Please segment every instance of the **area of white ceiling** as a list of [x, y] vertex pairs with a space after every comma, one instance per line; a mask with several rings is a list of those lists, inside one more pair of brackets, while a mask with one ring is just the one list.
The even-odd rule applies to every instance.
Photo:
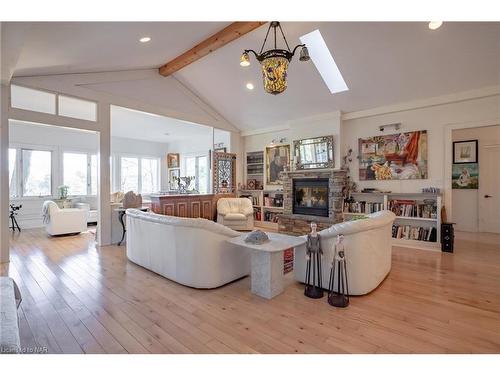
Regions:
[[168, 143], [174, 145], [181, 142], [188, 142], [193, 139], [208, 145], [212, 145], [212, 128], [205, 126], [161, 116], [133, 110], [116, 106], [111, 106], [111, 136], [116, 137], [128, 138], [163, 143]]
[[[350, 90], [331, 95], [312, 62], [304, 63], [294, 58], [289, 69], [288, 89], [282, 94], [275, 96], [264, 93], [258, 63], [252, 58], [252, 66], [245, 68], [239, 67], [239, 57], [243, 49], [259, 49], [267, 29], [265, 25], [177, 72], [174, 76], [241, 131], [281, 125], [295, 119], [340, 110], [344, 113], [500, 84], [500, 23], [456, 23], [446, 22], [437, 31], [428, 30], [427, 23], [349, 22], [286, 22], [281, 25], [291, 46], [299, 43], [299, 37], [316, 29], [320, 30]], [[227, 23], [46, 23], [34, 25], [18, 61], [14, 75], [35, 75], [74, 72], [102, 71], [158, 67], [224, 27]], [[159, 76], [150, 80], [102, 83], [87, 86], [93, 89], [130, 95], [180, 111], [193, 111], [179, 90]], [[138, 43], [138, 38], [144, 35], [152, 36], [152, 42], [143, 44]], [[245, 89], [247, 81], [255, 84], [255, 90]]]
[[[20, 76], [110, 71], [137, 69], [145, 69], [159, 66], [181, 54], [195, 43], [205, 39], [226, 26], [229, 22], [43, 22], [31, 24], [30, 35], [26, 38], [22, 53], [17, 64], [15, 75]], [[149, 43], [140, 43], [139, 39], [144, 36], [152, 37]]]

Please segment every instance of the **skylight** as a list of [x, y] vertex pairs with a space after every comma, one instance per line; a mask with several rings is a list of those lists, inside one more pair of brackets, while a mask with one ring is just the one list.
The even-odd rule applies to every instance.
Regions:
[[342, 76], [340, 71], [331, 54], [319, 30], [316, 30], [300, 37], [300, 41], [307, 46], [310, 56], [321, 76], [332, 94], [348, 90], [349, 89]]

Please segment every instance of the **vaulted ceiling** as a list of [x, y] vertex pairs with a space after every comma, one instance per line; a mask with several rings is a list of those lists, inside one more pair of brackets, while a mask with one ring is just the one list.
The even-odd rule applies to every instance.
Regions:
[[[259, 49], [267, 29], [267, 25], [262, 26], [175, 73], [173, 78], [155, 77], [130, 81], [87, 84], [88, 88], [122, 95], [167, 106], [176, 111], [205, 112], [179, 89], [179, 82], [236, 127], [245, 130], [281, 125], [298, 118], [339, 110], [349, 112], [500, 84], [500, 23], [457, 23], [445, 22], [439, 30], [431, 31], [424, 22], [399, 23], [379, 22], [283, 22], [282, 26], [290, 46], [299, 43], [299, 37], [319, 28], [350, 90], [331, 95], [311, 60], [306, 64], [294, 58], [289, 68], [288, 88], [283, 94], [275, 96], [264, 93], [258, 64], [253, 58], [250, 68], [239, 67], [239, 57], [243, 49]], [[118, 22], [114, 23], [31, 23], [14, 70], [14, 76], [22, 76], [145, 69], [154, 69], [182, 53], [229, 24], [225, 22], [171, 22], [149, 23]], [[138, 42], [139, 37], [146, 35], [152, 38], [151, 42], [143, 44]], [[252, 82], [256, 87], [252, 91], [245, 89], [246, 82]]]

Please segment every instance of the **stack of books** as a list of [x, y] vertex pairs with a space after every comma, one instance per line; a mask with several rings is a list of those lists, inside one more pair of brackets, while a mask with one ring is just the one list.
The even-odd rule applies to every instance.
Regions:
[[284, 251], [284, 274], [285, 274], [292, 271], [293, 269], [294, 255], [293, 248], [291, 248]]
[[415, 240], [432, 242], [436, 242], [437, 238], [437, 232], [435, 227], [419, 227], [407, 225], [400, 225], [394, 224], [392, 227], [392, 237], [398, 239]]
[[264, 221], [273, 222], [271, 223], [276, 223], [278, 222], [278, 218], [280, 214], [275, 212], [267, 211], [265, 212], [264, 213]]

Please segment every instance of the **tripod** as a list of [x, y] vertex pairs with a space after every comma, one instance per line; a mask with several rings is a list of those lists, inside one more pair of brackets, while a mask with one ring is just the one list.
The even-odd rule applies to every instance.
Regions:
[[10, 229], [12, 229], [15, 233], [16, 229], [20, 232], [21, 232], [21, 229], [17, 221], [16, 216], [18, 214], [17, 210], [18, 212], [22, 207], [22, 205], [15, 206], [15, 205], [10, 204], [10, 212], [9, 217], [11, 221], [11, 225]]

